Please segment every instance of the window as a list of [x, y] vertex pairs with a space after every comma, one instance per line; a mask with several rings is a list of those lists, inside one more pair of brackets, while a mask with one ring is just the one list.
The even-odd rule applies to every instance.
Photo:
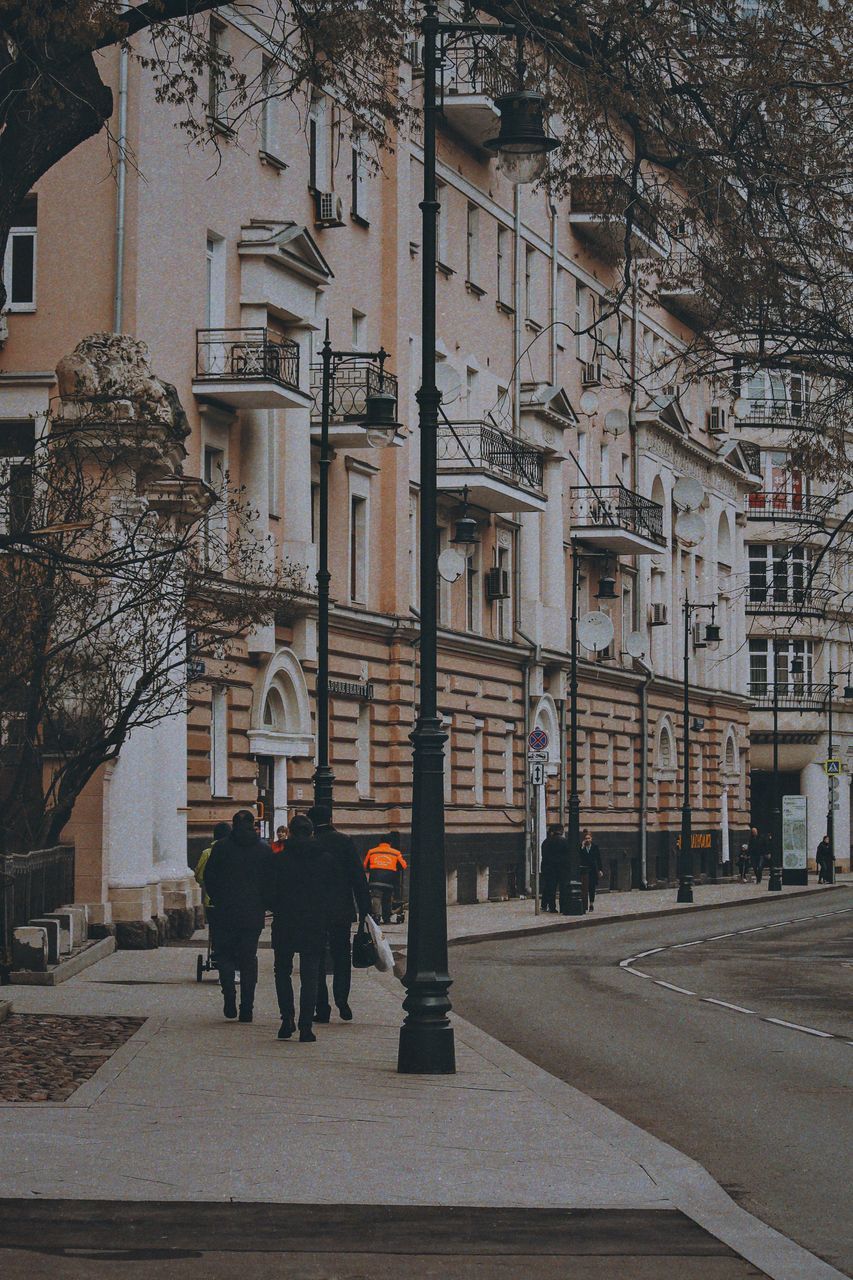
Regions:
[[802, 603], [805, 597], [805, 586], [809, 561], [806, 549], [782, 544], [761, 545], [751, 544], [749, 548], [749, 599], [751, 603]]
[[[750, 669], [750, 696], [766, 698], [773, 691], [774, 647], [776, 675], [780, 697], [796, 697], [811, 689], [813, 674], [813, 642], [809, 640], [779, 640], [774, 644], [765, 639], [754, 639], [749, 641]], [[801, 669], [794, 673], [791, 668], [795, 661]]]
[[356, 788], [359, 799], [369, 798], [371, 794], [371, 761], [370, 738], [370, 706], [366, 702], [359, 705], [357, 728], [356, 781]]
[[603, 442], [600, 446], [600, 465], [599, 469], [600, 479], [600, 484], [603, 488], [610, 485], [610, 460], [609, 445]]
[[585, 288], [580, 282], [576, 282], [575, 293], [575, 309], [574, 320], [576, 356], [580, 360], [586, 360], [586, 336], [584, 332], [585, 324]]
[[634, 583], [632, 579], [623, 579], [622, 588], [622, 615], [621, 619], [622, 635], [622, 647], [624, 650], [626, 638], [634, 631]]
[[[223, 327], [225, 317], [225, 242], [223, 238], [209, 232], [206, 242], [206, 277], [205, 326], [210, 329]], [[208, 359], [215, 362], [224, 358], [224, 353], [213, 345], [208, 347]], [[207, 372], [220, 372], [217, 362]]]
[[352, 349], [355, 351], [363, 350], [366, 342], [365, 330], [366, 324], [366, 318], [364, 314], [353, 308], [352, 315]]
[[351, 215], [356, 221], [365, 225], [369, 223], [367, 169], [367, 164], [360, 139], [354, 139], [351, 149]]
[[14, 214], [7, 244], [3, 269], [3, 278], [7, 288], [7, 308], [11, 311], [25, 312], [36, 310], [36, 251], [37, 229], [37, 197], [29, 196]]
[[267, 419], [267, 464], [268, 486], [268, 513], [272, 516], [279, 516], [279, 484], [280, 478], [279, 433], [274, 424]]
[[[437, 605], [438, 624], [446, 624], [450, 616], [451, 604], [451, 584], [438, 574], [437, 590], [438, 594]], [[439, 526], [437, 530], [437, 542], [439, 554], [449, 546], [450, 532], [448, 528]]]
[[419, 566], [420, 531], [419, 522], [419, 496], [417, 492], [411, 492], [409, 502], [409, 565], [410, 603], [419, 608], [420, 577]]
[[559, 350], [564, 350], [566, 345], [566, 332], [564, 310], [564, 302], [567, 274], [564, 268], [558, 267], [557, 272], [556, 295], [555, 304], [557, 323], [555, 334], [556, 345]]
[[536, 285], [535, 274], [536, 262], [535, 257], [536, 251], [532, 245], [526, 245], [525, 250], [524, 300], [525, 308], [525, 318], [536, 323], [536, 318], [535, 314], [538, 301], [536, 294]]
[[497, 229], [497, 301], [504, 306], [511, 306], [511, 288], [512, 274], [510, 232], [508, 228], [499, 225]]
[[466, 418], [471, 419], [475, 417], [477, 406], [477, 390], [478, 372], [475, 368], [469, 367], [466, 370], [465, 410]]
[[308, 122], [309, 168], [309, 186], [310, 190], [330, 191], [332, 187], [332, 157], [330, 115], [327, 99], [315, 96], [309, 109]]
[[367, 600], [367, 575], [368, 571], [367, 552], [367, 498], [353, 493], [350, 500], [350, 534], [349, 597], [352, 602], [364, 604]]
[[211, 712], [210, 747], [210, 788], [212, 796], [227, 796], [229, 776], [228, 755], [227, 690], [214, 688], [212, 693]]
[[514, 801], [514, 739], [515, 733], [514, 726], [505, 726], [504, 739], [503, 761], [504, 771], [504, 803], [508, 806], [512, 806]]
[[216, 18], [212, 18], [209, 29], [207, 58], [208, 66], [208, 95], [207, 114], [212, 122], [224, 127], [228, 125], [225, 112], [224, 97], [226, 85], [226, 67], [228, 59], [224, 46], [226, 26]]
[[439, 204], [437, 215], [436, 242], [438, 263], [446, 268], [448, 267], [448, 224], [446, 186], [443, 182], [436, 181], [436, 198]]
[[466, 562], [466, 630], [470, 632], [479, 632], [481, 628], [481, 606], [479, 560], [480, 546], [475, 546], [470, 549], [467, 555]]
[[262, 103], [260, 125], [260, 150], [265, 157], [276, 162], [278, 167], [285, 167], [280, 157], [282, 144], [280, 122], [280, 100], [278, 96], [277, 65], [274, 59], [265, 56], [262, 62], [261, 83]]
[[443, 794], [445, 804], [451, 804], [453, 800], [453, 751], [454, 741], [452, 717], [447, 717], [443, 722], [443, 727], [447, 735], [447, 740], [444, 746], [443, 771]]
[[467, 207], [466, 248], [466, 278], [468, 282], [478, 284], [479, 278], [479, 210], [477, 206], [469, 203]]
[[511, 548], [507, 546], [499, 546], [496, 551], [495, 563], [501, 577], [505, 574], [510, 593], [509, 598], [503, 598], [495, 600], [495, 635], [497, 639], [512, 640], [513, 604], [513, 587], [511, 555]]
[[205, 517], [203, 534], [204, 540], [204, 560], [206, 568], [215, 572], [224, 572], [227, 553], [227, 514], [225, 498], [226, 482], [224, 453], [217, 448], [204, 447], [204, 481], [217, 495], [219, 500], [210, 508]]
[[475, 805], [484, 805], [484, 727], [482, 722], [475, 722], [473, 733], [473, 801]]
[[311, 541], [316, 544], [318, 540], [319, 522], [319, 511], [320, 485], [316, 482], [311, 482]]

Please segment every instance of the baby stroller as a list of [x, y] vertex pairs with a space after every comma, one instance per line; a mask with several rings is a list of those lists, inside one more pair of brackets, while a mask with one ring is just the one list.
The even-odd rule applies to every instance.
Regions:
[[212, 940], [213, 931], [212, 924], [213, 908], [207, 908], [208, 932], [206, 954], [197, 956], [196, 969], [196, 979], [199, 983], [203, 981], [203, 977], [206, 972], [218, 971], [218, 963], [213, 949]]

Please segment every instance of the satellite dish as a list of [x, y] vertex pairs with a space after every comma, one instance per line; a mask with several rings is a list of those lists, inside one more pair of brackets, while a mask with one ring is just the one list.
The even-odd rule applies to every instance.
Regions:
[[604, 423], [605, 430], [611, 433], [617, 438], [627, 431], [629, 426], [629, 421], [627, 413], [622, 408], [615, 408], [608, 411], [605, 416]]
[[705, 531], [705, 523], [703, 518], [697, 511], [682, 511], [677, 518], [675, 524], [675, 530], [676, 536], [680, 542], [689, 547], [695, 546], [702, 541]]
[[732, 413], [736, 420], [741, 420], [745, 419], [749, 416], [751, 403], [746, 397], [738, 396], [734, 402], [732, 409]]
[[612, 621], [608, 615], [602, 611], [591, 611], [580, 619], [578, 625], [578, 635], [580, 642], [586, 649], [598, 652], [607, 648], [614, 638], [614, 629]]
[[465, 557], [455, 548], [450, 547], [442, 551], [438, 558], [437, 565], [440, 578], [449, 583], [453, 583], [458, 580], [465, 570]]
[[579, 401], [579, 405], [581, 412], [588, 416], [594, 415], [598, 409], [598, 396], [593, 390], [587, 390], [582, 393]]
[[447, 360], [437, 360], [435, 377], [437, 389], [441, 392], [443, 405], [452, 404], [460, 398], [462, 393], [462, 382], [459, 374], [455, 367]]
[[692, 511], [700, 507], [705, 497], [705, 490], [699, 480], [694, 477], [685, 475], [680, 477], [673, 488], [673, 499], [677, 506], [684, 510]]
[[646, 638], [641, 632], [635, 631], [630, 633], [625, 641], [625, 650], [627, 654], [633, 658], [641, 658], [645, 656], [646, 648]]

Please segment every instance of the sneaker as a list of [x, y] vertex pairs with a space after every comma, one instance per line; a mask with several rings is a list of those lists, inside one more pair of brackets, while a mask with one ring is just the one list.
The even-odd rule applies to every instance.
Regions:
[[331, 1008], [321, 1010], [317, 1010], [314, 1015], [313, 1021], [320, 1024], [327, 1024], [330, 1022], [331, 1012]]
[[353, 1013], [347, 1002], [338, 1007], [341, 1020], [346, 1021], [351, 1021], [353, 1018]]
[[226, 1019], [233, 1019], [237, 1018], [238, 1014], [236, 999], [236, 994], [232, 993], [224, 994], [223, 1011]]
[[281, 1023], [277, 1038], [283, 1040], [291, 1038], [295, 1030], [295, 1025], [292, 1018], [284, 1018]]
[[301, 1043], [316, 1042], [317, 1037], [310, 1028], [302, 1028], [299, 1033], [299, 1039]]
[[239, 1015], [239, 1023], [253, 1023], [253, 1010], [240, 1010]]

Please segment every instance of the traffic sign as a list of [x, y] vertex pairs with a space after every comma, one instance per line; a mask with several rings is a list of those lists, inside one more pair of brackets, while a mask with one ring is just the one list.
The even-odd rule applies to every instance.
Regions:
[[531, 763], [539, 761], [547, 764], [550, 758], [549, 750], [539, 751], [528, 750], [527, 757], [529, 763]]
[[546, 731], [536, 726], [530, 733], [528, 739], [528, 747], [533, 751], [544, 751], [548, 748], [549, 742], [549, 737]]
[[841, 762], [840, 758], [829, 758], [824, 761], [824, 769], [827, 775], [841, 775]]
[[535, 787], [544, 785], [545, 781], [545, 763], [540, 761], [536, 761], [530, 764], [530, 784]]

